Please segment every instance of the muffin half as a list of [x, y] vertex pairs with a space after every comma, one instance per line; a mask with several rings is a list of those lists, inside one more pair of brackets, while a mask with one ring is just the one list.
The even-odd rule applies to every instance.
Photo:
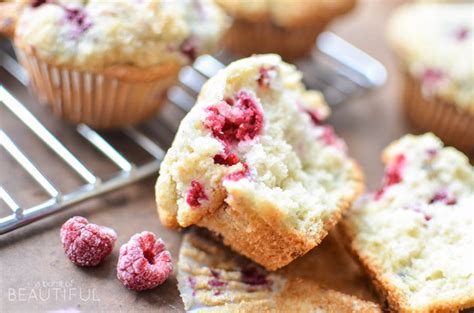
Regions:
[[344, 211], [363, 188], [362, 175], [357, 165], [347, 156], [344, 142], [335, 136], [331, 127], [320, 123], [330, 113], [320, 92], [306, 90], [301, 82], [301, 74], [292, 66], [283, 62], [277, 55], [260, 55], [234, 62], [210, 79], [203, 88], [194, 107], [182, 121], [174, 141], [163, 161], [156, 187], [156, 198], [161, 221], [168, 227], [185, 227], [195, 224], [205, 227], [221, 235], [225, 243], [270, 270], [282, 267], [319, 244]]
[[469, 163], [467, 157], [452, 147], [444, 147], [441, 141], [432, 134], [426, 134], [421, 136], [408, 135], [394, 142], [384, 151], [383, 158], [386, 168], [382, 187], [377, 191], [362, 198], [348, 214], [341, 224], [348, 239], [349, 249], [354, 253], [373, 280], [380, 294], [387, 300], [391, 310], [399, 312], [452, 312], [474, 306], [474, 264], [473, 260], [474, 234], [474, 169]]

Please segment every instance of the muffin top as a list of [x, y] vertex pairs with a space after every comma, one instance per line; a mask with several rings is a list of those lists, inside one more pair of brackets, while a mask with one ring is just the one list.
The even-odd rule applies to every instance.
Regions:
[[33, 53], [43, 60], [60, 66], [62, 65], [84, 70], [99, 71], [109, 66], [122, 65], [134, 66], [142, 68], [166, 63], [185, 64], [190, 62], [199, 54], [211, 51], [216, 44], [227, 23], [226, 15], [210, 0], [179, 1], [153, 0], [134, 1], [126, 0], [105, 1], [99, 0], [69, 0], [43, 1], [37, 0], [25, 5], [16, 27], [15, 38], [16, 44], [28, 52]]
[[260, 0], [246, 1], [224, 0], [216, 0], [229, 14], [237, 18], [255, 22], [262, 21], [270, 21], [276, 25], [282, 27], [294, 27], [311, 25], [315, 23], [319, 23], [322, 20], [328, 20], [337, 15], [345, 13], [354, 7], [356, 0], [314, 0], [310, 1], [306, 0]]
[[388, 33], [391, 44], [412, 75], [420, 80], [424, 94], [437, 96], [454, 103], [463, 108], [474, 111], [474, 30], [473, 15], [474, 5], [470, 3], [421, 3], [403, 5], [396, 11], [389, 22]]

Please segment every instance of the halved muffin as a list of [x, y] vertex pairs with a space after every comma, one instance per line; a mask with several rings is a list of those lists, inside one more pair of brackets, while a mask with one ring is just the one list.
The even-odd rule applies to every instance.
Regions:
[[372, 278], [381, 295], [386, 298], [391, 309], [400, 312], [451, 312], [474, 306], [474, 169], [469, 163], [467, 157], [452, 147], [443, 148], [442, 142], [431, 133], [420, 136], [408, 135], [390, 145], [383, 154], [383, 160], [386, 166], [382, 187], [374, 193], [362, 198], [342, 222], [344, 232], [349, 240], [349, 248], [355, 254]]
[[185, 227], [195, 224], [205, 227], [221, 235], [225, 243], [270, 270], [278, 269], [318, 245], [351, 202], [363, 190], [362, 175], [357, 165], [347, 156], [344, 142], [335, 136], [331, 127], [320, 123], [330, 112], [321, 94], [316, 91], [306, 90], [301, 82], [301, 74], [292, 66], [283, 62], [277, 55], [262, 55], [243, 59], [233, 63], [209, 80], [202, 89], [196, 104], [182, 122], [172, 145], [164, 159], [156, 186], [156, 198], [161, 221], [168, 227]]

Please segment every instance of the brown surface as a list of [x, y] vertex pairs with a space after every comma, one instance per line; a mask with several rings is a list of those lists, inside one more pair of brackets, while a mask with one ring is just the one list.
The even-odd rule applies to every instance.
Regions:
[[[183, 306], [179, 297], [174, 277], [155, 290], [139, 293], [126, 290], [115, 277], [115, 267], [119, 248], [132, 234], [144, 230], [153, 231], [164, 239], [174, 258], [178, 255], [180, 236], [177, 232], [163, 228], [159, 223], [156, 214], [153, 193], [154, 177], [103, 197], [81, 204], [47, 219], [0, 237], [0, 312], [23, 312], [74, 309], [81, 311], [102, 311], [113, 312], [126, 311], [159, 312], [182, 311]], [[388, 48], [384, 36], [384, 25], [388, 12], [397, 3], [372, 0], [359, 5], [356, 10], [333, 25], [332, 29], [341, 36], [382, 61], [388, 68], [390, 76], [387, 85], [374, 93], [338, 109], [334, 113], [331, 120], [339, 134], [347, 141], [352, 155], [360, 162], [367, 177], [369, 187], [373, 188], [379, 183], [382, 173], [382, 165], [378, 157], [384, 146], [404, 133], [410, 132], [400, 112], [397, 73], [393, 57]], [[96, 223], [113, 227], [118, 233], [118, 242], [111, 257], [98, 268], [82, 269], [71, 264], [64, 255], [59, 243], [59, 226], [71, 215], [82, 215]], [[296, 262], [302, 262], [301, 275], [309, 276], [329, 287], [369, 299], [374, 299], [367, 287], [367, 282], [357, 267], [339, 247], [339, 243], [332, 243], [333, 235], [324, 240], [321, 246]], [[0, 108], [0, 124], [2, 128], [13, 129], [10, 133], [23, 149], [33, 154], [35, 162], [47, 169], [45, 173], [67, 191], [79, 185], [79, 180], [67, 172], [62, 164], [54, 159], [51, 153], [29, 135], [29, 130], [19, 126], [9, 114]], [[23, 198], [22, 205], [33, 204], [45, 199], [45, 195], [27, 179], [27, 175], [0, 150], [0, 184], [5, 186], [18, 198]], [[71, 130], [64, 127], [62, 123], [49, 119], [47, 125], [75, 152], [82, 153], [82, 160], [99, 173], [105, 173], [112, 168], [103, 165], [103, 157], [93, 151], [86, 153]], [[34, 111], [43, 119], [48, 113], [34, 106]], [[76, 293], [69, 299], [63, 300], [64, 290]], [[1, 72], [0, 77], [7, 87], [15, 89], [19, 87], [4, 81]], [[96, 301], [83, 301], [93, 292]], [[9, 301], [9, 292], [16, 295], [16, 301]], [[6, 207], [0, 205], [0, 214], [5, 214]], [[31, 103], [27, 96], [21, 96], [21, 100]], [[155, 125], [156, 130], [162, 132], [159, 125]], [[18, 299], [19, 292], [23, 298]], [[54, 294], [58, 289], [58, 297]]]

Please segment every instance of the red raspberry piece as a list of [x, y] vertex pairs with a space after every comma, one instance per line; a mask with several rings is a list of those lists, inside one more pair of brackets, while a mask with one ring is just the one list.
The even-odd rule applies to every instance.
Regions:
[[445, 190], [441, 190], [436, 193], [429, 202], [431, 204], [438, 202], [445, 203], [443, 204], [450, 205], [455, 205], [457, 202], [454, 196], [447, 191]]
[[315, 125], [320, 125], [324, 119], [324, 117], [322, 113], [316, 110], [314, 110], [304, 109], [304, 110], [310, 117], [312, 121]]
[[378, 190], [375, 194], [375, 200], [379, 200], [383, 195], [388, 187], [392, 185], [400, 183], [402, 180], [402, 171], [405, 166], [406, 162], [406, 157], [402, 154], [397, 155], [392, 163], [388, 165], [385, 171], [382, 188]]
[[263, 114], [258, 108], [255, 100], [248, 92], [240, 91], [234, 99], [227, 99], [222, 101], [205, 109], [209, 113], [204, 123], [205, 127], [209, 129], [215, 137], [219, 139], [227, 146], [243, 141], [254, 139], [260, 133], [263, 128]]
[[246, 284], [254, 286], [267, 285], [271, 285], [271, 281], [268, 280], [264, 271], [254, 266], [248, 266], [242, 269], [241, 270], [241, 281], [245, 283]]
[[432, 215], [431, 215], [427, 213], [419, 206], [415, 205], [415, 206], [410, 207], [410, 209], [418, 213], [422, 214], [426, 222], [430, 221], [433, 218]]
[[198, 182], [194, 180], [191, 182], [191, 186], [187, 194], [186, 201], [191, 207], [198, 207], [201, 205], [201, 201], [204, 200], [208, 200], [208, 198], [206, 194], [205, 193], [203, 186]]
[[92, 25], [92, 23], [88, 18], [85, 12], [84, 11], [80, 9], [63, 7], [66, 13], [66, 19], [70, 22], [75, 26], [74, 30], [71, 34], [71, 38], [75, 39], [79, 37], [82, 33], [86, 32]]
[[190, 62], [194, 62], [194, 61], [197, 57], [198, 53], [197, 52], [197, 41], [196, 37], [190, 36], [180, 45], [180, 49], [181, 53], [185, 55], [189, 60]]
[[173, 270], [173, 266], [170, 253], [165, 248], [164, 242], [160, 239], [156, 239], [155, 235], [147, 230], [141, 233], [133, 235], [127, 243], [121, 246], [119, 258], [117, 266], [117, 277], [127, 288], [138, 291], [150, 289], [154, 288], [163, 283], [169, 276]]
[[427, 151], [426, 151], [429, 157], [432, 158], [436, 157], [437, 156], [439, 151], [437, 150], [439, 149], [433, 148], [429, 148], [431, 149], [427, 149]]
[[225, 153], [220, 153], [215, 155], [213, 159], [214, 159], [214, 163], [223, 165], [230, 166], [237, 164], [239, 162], [239, 158], [236, 154], [232, 153], [224, 152]]
[[247, 164], [246, 163], [242, 163], [244, 167], [244, 169], [239, 171], [234, 172], [226, 175], [224, 178], [226, 180], [237, 181], [241, 179], [245, 178], [249, 176], [249, 169]]
[[323, 133], [322, 138], [323, 142], [327, 145], [336, 145], [338, 140], [334, 132], [334, 129], [330, 126], [326, 125], [324, 126], [323, 127]]
[[258, 85], [261, 87], [269, 87], [271, 82], [271, 78], [275, 76], [277, 74], [275, 66], [271, 66], [267, 67], [262, 66], [259, 70], [259, 76], [257, 80]]
[[227, 285], [227, 283], [218, 279], [212, 279], [208, 281], [208, 285], [212, 287], [223, 287]]
[[454, 34], [456, 39], [461, 42], [462, 41], [466, 40], [469, 36], [470, 30], [465, 27], [461, 27], [457, 29]]
[[102, 262], [104, 258], [108, 256], [112, 251], [117, 238], [116, 232], [110, 228], [90, 223], [83, 217], [77, 216], [71, 218], [64, 223], [61, 228], [60, 235], [64, 250], [69, 259], [75, 264], [79, 266], [95, 266]]
[[433, 68], [428, 68], [423, 71], [421, 78], [424, 85], [431, 87], [434, 86], [441, 82], [445, 77], [445, 76], [444, 72], [439, 69]]

